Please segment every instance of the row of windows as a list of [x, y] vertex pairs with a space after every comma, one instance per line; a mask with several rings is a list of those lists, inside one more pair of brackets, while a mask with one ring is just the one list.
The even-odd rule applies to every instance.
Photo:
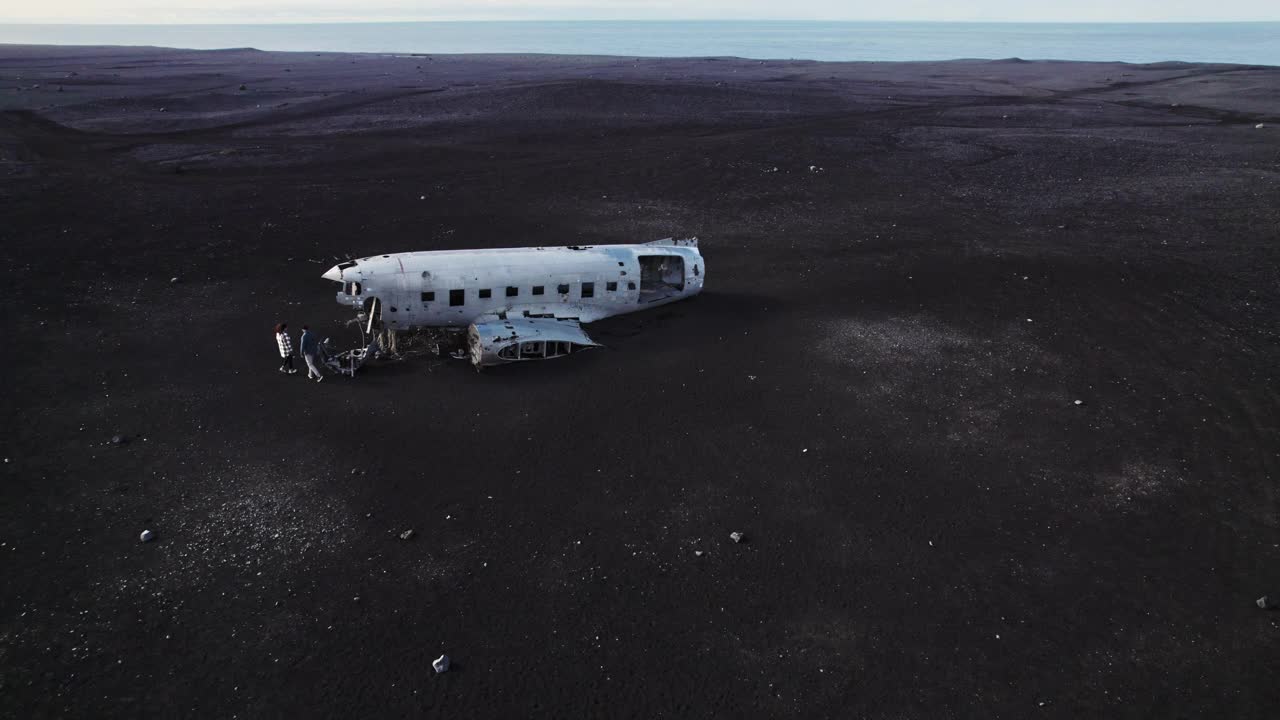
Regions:
[[[449, 306], [461, 306], [465, 304], [465, 289], [454, 289], [449, 291]], [[580, 288], [580, 298], [590, 298], [594, 297], [595, 282], [582, 282]], [[422, 302], [435, 302], [435, 291], [422, 291], [421, 296]], [[492, 289], [478, 289], [477, 294], [479, 299], [488, 299], [492, 297]], [[506, 289], [506, 297], [519, 297], [519, 288], [509, 285]], [[570, 284], [559, 284], [556, 288], [557, 294], [568, 294], [570, 290]], [[531, 294], [535, 296], [545, 295], [545, 286], [532, 286]], [[605, 289], [608, 293], [617, 291], [618, 282], [610, 281], [605, 284]], [[636, 290], [635, 282], [627, 282], [628, 290]]]

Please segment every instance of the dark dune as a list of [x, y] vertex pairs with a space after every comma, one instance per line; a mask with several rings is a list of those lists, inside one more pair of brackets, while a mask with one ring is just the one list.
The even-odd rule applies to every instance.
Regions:
[[[5, 246], [4, 492], [0, 507], [0, 715], [12, 717], [1276, 717], [1280, 614], [1256, 608], [1257, 596], [1280, 596], [1280, 241], [1280, 67], [972, 61], [900, 64], [528, 56], [379, 56], [0, 46], [0, 234]], [[697, 234], [708, 264], [708, 292], [695, 300], [589, 327], [606, 349], [563, 360], [476, 372], [461, 363], [421, 358], [317, 385], [276, 373], [272, 323], [310, 324], [345, 346], [355, 336], [322, 273], [337, 258], [418, 249], [631, 242]], [[446, 651], [455, 669], [437, 677], [429, 662]]]

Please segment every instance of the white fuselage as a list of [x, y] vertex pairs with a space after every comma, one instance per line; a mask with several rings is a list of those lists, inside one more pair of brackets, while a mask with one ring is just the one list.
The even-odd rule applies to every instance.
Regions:
[[411, 252], [368, 257], [339, 264], [324, 274], [325, 278], [343, 283], [338, 302], [379, 314], [384, 327], [397, 330], [419, 327], [465, 326], [497, 317], [551, 317], [587, 323], [611, 316], [657, 306], [697, 294], [702, 289], [706, 267], [694, 240], [666, 240], [648, 244], [462, 250]]

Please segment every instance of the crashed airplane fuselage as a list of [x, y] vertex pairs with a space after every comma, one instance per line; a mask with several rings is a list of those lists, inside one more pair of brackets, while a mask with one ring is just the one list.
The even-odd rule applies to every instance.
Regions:
[[581, 329], [581, 324], [669, 303], [700, 293], [705, 277], [705, 265], [694, 240], [667, 239], [641, 244], [407, 252], [361, 258], [336, 265], [322, 276], [342, 284], [337, 301], [367, 313], [370, 325], [398, 331], [426, 327], [467, 327], [470, 360], [476, 367], [563, 356], [598, 345]]

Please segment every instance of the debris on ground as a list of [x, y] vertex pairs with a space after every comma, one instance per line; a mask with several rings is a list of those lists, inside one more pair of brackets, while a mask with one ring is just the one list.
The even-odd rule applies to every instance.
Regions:
[[405, 541], [409, 540], [414, 537], [415, 533], [414, 529], [408, 529], [399, 534], [400, 539]]
[[1073, 404], [1077, 406], [1082, 405], [1083, 403], [1083, 401], [1078, 399], [1076, 400], [1075, 400]]
[[699, 557], [703, 556], [704, 552], [705, 551], [697, 550], [694, 552], [695, 556]]
[[142, 532], [139, 537], [140, 541], [145, 543], [150, 542], [154, 540], [155, 536], [154, 532], [148, 529]]
[[735, 543], [740, 543], [743, 541], [744, 537], [743, 533], [736, 531], [730, 533], [729, 538]]
[[1256, 604], [1260, 609], [1267, 610], [1271, 610], [1275, 609], [1279, 606], [1275, 600], [1268, 596], [1264, 595], [1256, 600]]
[[110, 442], [115, 445], [122, 445], [127, 443], [127, 438], [122, 435], [115, 435], [111, 438]]
[[450, 668], [450, 659], [446, 654], [442, 654], [439, 658], [433, 661], [432, 666], [436, 673], [444, 673]]
[[176, 276], [170, 278], [169, 282], [172, 284], [176, 284], [180, 282], [180, 278]]
[[1265, 125], [1264, 123], [1259, 123], [1255, 125], [1255, 129], [1262, 129], [1266, 126]]

